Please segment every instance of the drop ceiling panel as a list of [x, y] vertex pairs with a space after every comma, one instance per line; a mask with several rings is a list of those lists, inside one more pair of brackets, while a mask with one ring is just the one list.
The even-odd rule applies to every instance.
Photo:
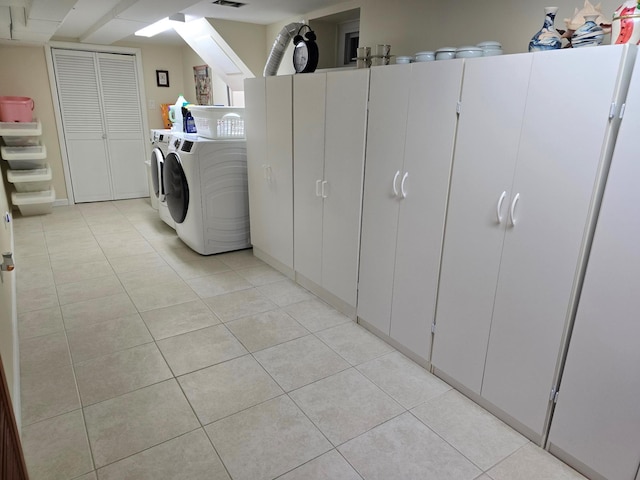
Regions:
[[61, 22], [69, 13], [76, 2], [76, 0], [33, 0], [31, 6], [28, 10], [29, 21], [35, 19]]

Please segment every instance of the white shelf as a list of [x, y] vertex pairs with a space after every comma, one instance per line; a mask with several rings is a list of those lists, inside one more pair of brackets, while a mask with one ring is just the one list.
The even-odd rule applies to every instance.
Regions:
[[0, 136], [6, 137], [25, 136], [40, 136], [42, 133], [42, 128], [40, 120], [37, 119], [33, 122], [0, 122]]
[[0, 151], [3, 159], [8, 160], [39, 160], [46, 159], [47, 154], [45, 145], [37, 145], [33, 146], [4, 146], [0, 147]]

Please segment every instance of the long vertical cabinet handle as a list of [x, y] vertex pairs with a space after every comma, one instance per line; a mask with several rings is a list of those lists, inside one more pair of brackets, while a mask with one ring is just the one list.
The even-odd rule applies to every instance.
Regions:
[[320, 187], [322, 180], [318, 179], [320, 180], [316, 180], [315, 186], [316, 196], [318, 197], [322, 196], [321, 195]]
[[272, 181], [272, 169], [271, 165], [269, 165], [267, 166], [268, 176], [268, 182], [271, 183]]
[[501, 224], [503, 219], [501, 212], [503, 203], [506, 197], [507, 193], [506, 191], [503, 191], [497, 203], [496, 210], [496, 215], [498, 224]]
[[401, 184], [401, 195], [403, 199], [407, 197], [407, 193], [405, 189], [406, 179], [407, 181], [408, 176], [408, 172], [405, 172], [402, 179]]
[[509, 212], [511, 226], [515, 226], [516, 224], [516, 220], [514, 216], [516, 206], [519, 200], [520, 196], [519, 192], [518, 194], [516, 194], [511, 204]]
[[268, 181], [268, 173], [267, 168], [268, 168], [267, 164], [263, 164], [262, 166], [264, 175], [264, 179]]
[[399, 194], [397, 186], [397, 181], [399, 177], [401, 172], [398, 170], [395, 175], [393, 181], [393, 191], [395, 196], [397, 197]]
[[327, 198], [328, 195], [326, 193], [326, 187], [328, 182], [325, 180], [323, 180], [321, 186], [321, 194], [322, 198]]

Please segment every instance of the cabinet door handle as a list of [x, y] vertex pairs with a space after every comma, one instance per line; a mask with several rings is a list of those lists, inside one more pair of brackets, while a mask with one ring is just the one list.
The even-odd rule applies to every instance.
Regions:
[[319, 197], [321, 196], [320, 188], [321, 182], [321, 180], [316, 180], [315, 186], [316, 196]]
[[510, 210], [509, 211], [511, 227], [516, 225], [516, 220], [514, 216], [516, 205], [518, 202], [520, 197], [520, 193], [516, 194], [511, 204]]
[[501, 212], [503, 203], [506, 197], [507, 193], [506, 191], [503, 191], [500, 197], [499, 198], [496, 208], [496, 215], [498, 224], [501, 224], [503, 219]]
[[401, 184], [401, 194], [403, 199], [407, 197], [407, 193], [405, 189], [405, 184], [408, 177], [408, 172], [405, 172], [402, 179]]
[[264, 175], [264, 179], [268, 181], [267, 164], [263, 164], [262, 166]]
[[395, 175], [393, 181], [393, 191], [395, 196], [397, 197], [399, 194], [397, 187], [397, 181], [400, 175], [400, 171], [398, 170]]
[[269, 164], [267, 167], [267, 173], [268, 171], [267, 178], [268, 182], [271, 183], [272, 181], [272, 168]]
[[328, 195], [326, 193], [326, 187], [328, 182], [325, 180], [326, 181], [322, 181], [321, 188], [321, 194], [322, 198], [327, 198]]

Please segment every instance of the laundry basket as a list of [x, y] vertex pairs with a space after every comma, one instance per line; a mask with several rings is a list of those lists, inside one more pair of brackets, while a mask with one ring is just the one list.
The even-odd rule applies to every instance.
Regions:
[[34, 103], [32, 99], [28, 97], [8, 96], [0, 96], [0, 122], [32, 122], [33, 116]]
[[193, 115], [198, 135], [213, 139], [245, 139], [244, 120], [244, 108], [240, 107], [229, 107], [203, 106], [189, 105], [189, 109]]

